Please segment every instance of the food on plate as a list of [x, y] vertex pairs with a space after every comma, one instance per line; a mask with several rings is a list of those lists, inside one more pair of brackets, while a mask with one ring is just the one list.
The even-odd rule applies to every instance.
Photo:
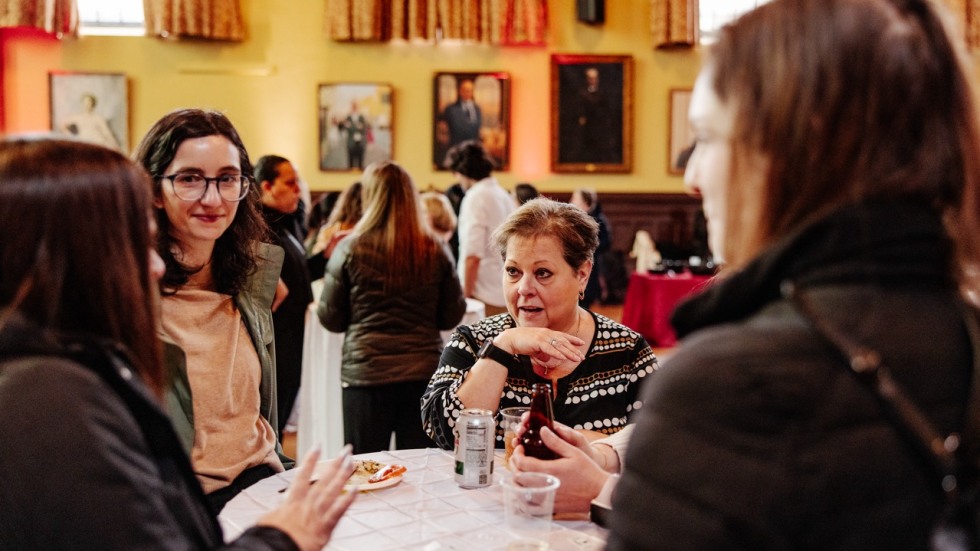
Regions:
[[394, 464], [389, 464], [378, 471], [367, 480], [368, 484], [378, 483], [403, 474], [407, 470], [405, 466]]
[[394, 484], [401, 476], [407, 470], [405, 466], [394, 464], [386, 464], [371, 460], [362, 460], [354, 459], [354, 470], [347, 482], [347, 487], [359, 487], [363, 489], [371, 489], [371, 486], [385, 487]]

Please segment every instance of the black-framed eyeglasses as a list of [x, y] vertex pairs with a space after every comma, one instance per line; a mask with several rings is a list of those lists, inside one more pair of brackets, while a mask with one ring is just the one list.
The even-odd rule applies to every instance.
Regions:
[[158, 176], [159, 179], [170, 181], [175, 195], [181, 200], [190, 201], [196, 201], [202, 199], [207, 193], [209, 184], [214, 183], [220, 197], [226, 202], [239, 202], [247, 195], [250, 181], [248, 177], [241, 175], [226, 174], [215, 177], [207, 177], [199, 174], [189, 173], [180, 173], [178, 174]]

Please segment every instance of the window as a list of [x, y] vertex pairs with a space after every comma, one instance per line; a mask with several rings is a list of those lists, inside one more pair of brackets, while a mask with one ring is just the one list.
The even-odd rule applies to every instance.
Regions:
[[700, 34], [702, 43], [710, 43], [716, 40], [718, 31], [726, 24], [743, 14], [769, 1], [767, 0], [699, 0]]
[[77, 0], [80, 25], [80, 34], [93, 35], [144, 35], [144, 26], [143, 0]]

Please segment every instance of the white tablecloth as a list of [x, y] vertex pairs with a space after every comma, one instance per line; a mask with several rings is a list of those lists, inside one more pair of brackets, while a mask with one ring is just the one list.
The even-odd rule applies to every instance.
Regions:
[[[423, 550], [427, 551], [456, 550], [464, 551], [504, 550], [521, 538], [505, 528], [503, 494], [499, 481], [510, 474], [503, 466], [501, 449], [496, 455], [494, 481], [489, 487], [469, 490], [459, 488], [453, 479], [454, 463], [452, 453], [436, 449], [383, 451], [356, 457], [405, 465], [408, 469], [400, 483], [392, 487], [361, 493], [335, 529], [328, 550]], [[235, 538], [269, 510], [279, 505], [285, 494], [279, 493], [292, 480], [295, 470], [265, 479], [244, 491], [226, 505], [219, 518], [228, 541]], [[549, 549], [553, 551], [593, 551], [603, 549], [606, 531], [583, 517], [576, 520], [554, 520], [548, 538]]]
[[[329, 332], [321, 325], [316, 315], [317, 300], [307, 310], [305, 329], [301, 385], [297, 399], [299, 411], [297, 441], [297, 459], [302, 458], [309, 449], [319, 444], [323, 449], [325, 458], [336, 455], [344, 445], [340, 371], [344, 334]], [[460, 324], [469, 326], [485, 317], [485, 307], [481, 301], [466, 298], [467, 310]], [[314, 285], [314, 298], [319, 299], [322, 283], [318, 280]], [[445, 343], [449, 340], [452, 330], [442, 332]]]

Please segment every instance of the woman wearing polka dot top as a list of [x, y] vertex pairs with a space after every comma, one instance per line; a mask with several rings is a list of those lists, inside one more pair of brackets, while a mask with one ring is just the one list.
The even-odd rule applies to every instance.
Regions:
[[[638, 391], [641, 380], [659, 367], [651, 348], [639, 334], [612, 320], [579, 307], [578, 302], [588, 280], [598, 242], [596, 222], [584, 212], [568, 204], [541, 198], [528, 202], [509, 217], [490, 237], [504, 259], [503, 286], [509, 311], [457, 329], [441, 356], [439, 366], [422, 398], [423, 427], [438, 445], [449, 450], [454, 444], [453, 428], [462, 408], [480, 408], [495, 411], [504, 407], [529, 405], [532, 384], [549, 381], [553, 390], [553, 407], [556, 420], [597, 437], [616, 433], [626, 425], [629, 414], [641, 406]], [[497, 447], [503, 447], [503, 434], [497, 429]]]

